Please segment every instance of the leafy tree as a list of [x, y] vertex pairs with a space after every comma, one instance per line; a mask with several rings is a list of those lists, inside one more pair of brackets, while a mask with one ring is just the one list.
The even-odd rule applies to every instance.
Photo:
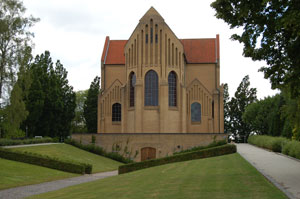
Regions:
[[226, 82], [223, 86], [224, 92], [223, 94], [224, 98], [223, 96], [224, 108], [224, 129], [225, 133], [229, 133], [231, 132], [230, 117], [230, 112], [229, 101], [230, 101], [228, 85]]
[[87, 98], [84, 105], [84, 116], [86, 123], [87, 129], [89, 133], [96, 133], [97, 131], [97, 110], [98, 97], [100, 89], [100, 77], [96, 76], [91, 84], [89, 89], [88, 91]]
[[250, 1], [236, 0], [217, 0], [210, 5], [216, 10], [216, 17], [223, 20], [230, 25], [230, 28], [243, 28], [243, 31], [241, 35], [236, 34], [232, 35], [232, 39], [240, 42], [244, 44], [244, 48], [243, 53], [245, 57], [250, 57], [254, 60], [265, 60], [268, 66], [262, 67], [261, 69], [264, 73], [266, 78], [270, 78], [273, 88], [281, 88], [289, 85], [292, 97], [300, 96], [300, 58], [299, 54], [300, 48], [300, 4], [298, 0], [254, 0]]
[[23, 127], [27, 127], [31, 137], [38, 135], [54, 137], [65, 137], [70, 134], [71, 122], [74, 117], [74, 112], [76, 104], [76, 97], [72, 87], [68, 85], [67, 72], [59, 61], [57, 61], [54, 69], [53, 64], [49, 51], [44, 51], [46, 53], [36, 56], [34, 63], [31, 64], [32, 84], [29, 91], [28, 98], [26, 101], [26, 107], [29, 112], [28, 117]]
[[230, 101], [228, 105], [229, 105], [229, 113], [231, 129], [231, 133], [235, 135], [236, 136], [238, 135], [247, 139], [250, 133], [253, 130], [250, 125], [246, 123], [242, 120], [242, 116], [245, 111], [246, 107], [257, 100], [256, 93], [256, 88], [252, 88], [248, 87], [250, 86], [249, 76], [248, 75], [243, 78], [243, 79], [236, 91], [234, 96]]
[[84, 105], [87, 97], [88, 91], [89, 90], [85, 90], [81, 91], [77, 91], [76, 94], [76, 101], [75, 116], [72, 123], [72, 133], [86, 133], [87, 131], [86, 126], [86, 122], [84, 116]]
[[27, 47], [30, 44], [33, 34], [27, 30], [34, 25], [34, 23], [38, 21], [38, 19], [31, 16], [29, 17], [24, 17], [25, 12], [26, 10], [21, 1], [17, 0], [0, 0], [0, 109], [4, 100], [4, 95], [7, 97], [11, 88], [15, 82], [18, 69], [18, 59], [20, 55]]

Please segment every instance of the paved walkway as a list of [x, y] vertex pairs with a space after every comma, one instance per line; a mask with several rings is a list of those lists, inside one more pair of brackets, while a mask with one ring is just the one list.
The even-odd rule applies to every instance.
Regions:
[[255, 167], [268, 179], [286, 194], [289, 198], [296, 199], [300, 199], [300, 161], [286, 156], [281, 154], [268, 151], [249, 144], [236, 144], [238, 153], [242, 156]]
[[4, 148], [13, 148], [26, 147], [35, 146], [46, 145], [59, 144], [63, 144], [61, 143], [40, 143], [38, 144], [32, 144], [18, 145], [3, 146], [1, 147]]
[[107, 177], [114, 176], [118, 175], [118, 171], [112, 171], [110, 172], [106, 172], [93, 174], [89, 175], [85, 175], [77, 177], [64, 179], [50, 182], [40, 183], [42, 184], [31, 185], [13, 188], [7, 189], [0, 191], [0, 198], [3, 199], [19, 199], [27, 197], [33, 195], [39, 194], [64, 188], [70, 186], [83, 183], [92, 181], [105, 178]]

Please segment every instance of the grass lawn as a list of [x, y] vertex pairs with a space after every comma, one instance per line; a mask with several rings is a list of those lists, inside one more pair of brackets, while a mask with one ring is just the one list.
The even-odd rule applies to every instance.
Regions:
[[161, 199], [181, 199], [186, 198], [190, 199], [199, 198], [226, 198], [230, 199], [235, 198], [255, 198], [259, 199], [264, 198], [277, 199], [286, 197], [283, 193], [270, 183], [252, 166], [238, 154], [234, 154], [204, 159], [169, 164], [120, 175], [92, 182], [65, 188], [54, 192], [50, 192], [32, 197], [30, 198], [41, 198], [46, 199], [53, 198], [67, 199], [86, 198], [91, 199], [95, 198], [124, 199], [148, 199], [152, 198]]
[[122, 165], [123, 163], [118, 162], [105, 157], [101, 156], [88, 152], [67, 144], [55, 144], [51, 145], [48, 145], [34, 146], [18, 148], [13, 148], [10, 150], [19, 151], [26, 151], [40, 154], [47, 155], [51, 157], [55, 157], [59, 159], [79, 162], [92, 164], [93, 168], [92, 172], [94, 173], [108, 171], [117, 170], [119, 165]]
[[72, 177], [79, 176], [76, 174], [74, 174], [56, 170], [38, 166], [33, 165], [20, 162], [13, 161], [0, 158], [0, 163], [1, 167], [0, 172], [0, 190], [14, 187], [27, 185], [40, 183], [43, 182], [55, 180]]

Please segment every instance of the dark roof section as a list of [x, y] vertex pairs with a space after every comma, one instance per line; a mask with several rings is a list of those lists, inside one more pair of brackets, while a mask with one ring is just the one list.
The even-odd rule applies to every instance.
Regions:
[[[196, 63], [214, 63], [218, 62], [220, 56], [219, 45], [219, 35], [217, 35], [216, 38], [202, 39], [180, 39], [184, 47], [185, 55], [187, 63], [195, 64]], [[101, 61], [105, 64], [125, 64], [124, 48], [126, 44], [127, 40], [110, 40], [108, 36], [106, 39], [102, 55]]]

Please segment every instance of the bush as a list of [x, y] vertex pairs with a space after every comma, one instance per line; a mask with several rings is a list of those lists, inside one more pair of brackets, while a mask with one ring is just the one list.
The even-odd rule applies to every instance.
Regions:
[[126, 165], [119, 166], [119, 174], [121, 174], [147, 168], [166, 164], [171, 163], [185, 161], [189, 160], [205, 158], [217, 156], [234, 153], [236, 152], [236, 146], [234, 145], [229, 144], [225, 145], [216, 147], [192, 152], [188, 152], [171, 156], [163, 158], [149, 160], [141, 162], [128, 164]]
[[0, 146], [4, 146], [17, 145], [29, 144], [46, 143], [55, 142], [55, 140], [54, 139], [49, 137], [44, 137], [46, 138], [36, 139], [37, 138], [29, 139], [9, 139], [3, 138], [5, 139], [0, 139]]
[[179, 154], [189, 152], [201, 150], [214, 147], [219, 146], [226, 145], [227, 143], [227, 141], [225, 140], [222, 140], [218, 141], [214, 141], [208, 145], [206, 146], [199, 146], [191, 148], [192, 149], [183, 150], [179, 152], [175, 152], [172, 154], [176, 155], [174, 154]]
[[283, 148], [282, 153], [295, 158], [300, 159], [300, 142], [298, 141], [290, 141], [286, 143]]
[[93, 144], [84, 145], [80, 143], [75, 140], [71, 139], [66, 139], [65, 142], [67, 144], [69, 144], [79, 148], [86, 151], [99, 155], [115, 160], [126, 164], [129, 163], [133, 163], [133, 160], [124, 157], [118, 153], [114, 152], [107, 152], [102, 148]]
[[271, 150], [275, 152], [282, 152], [282, 149], [285, 144], [286, 143], [290, 140], [287, 139], [282, 137], [275, 137], [263, 135], [258, 135], [260, 136], [254, 135], [256, 136], [250, 136], [248, 139], [248, 143], [250, 143], [257, 146]]
[[37, 154], [25, 152], [13, 151], [6, 149], [0, 148], [0, 157], [3, 158], [16, 161], [42, 166], [50, 168], [68, 172], [75, 173], [83, 174], [86, 173], [90, 174], [92, 171], [92, 165], [83, 163], [78, 163], [66, 161], [59, 160], [55, 158], [47, 157], [49, 156], [44, 156]]

